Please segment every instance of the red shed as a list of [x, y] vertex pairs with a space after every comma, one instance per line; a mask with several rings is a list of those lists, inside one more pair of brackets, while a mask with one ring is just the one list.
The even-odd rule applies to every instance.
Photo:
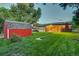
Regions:
[[10, 21], [5, 21], [4, 24], [4, 37], [9, 39], [13, 34], [15, 34], [22, 37], [26, 37], [31, 35], [32, 33], [32, 28], [31, 24], [22, 22]]

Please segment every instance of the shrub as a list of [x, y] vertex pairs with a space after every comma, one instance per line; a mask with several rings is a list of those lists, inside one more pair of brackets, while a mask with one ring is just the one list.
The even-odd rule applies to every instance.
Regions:
[[2, 18], [0, 18], [0, 35], [3, 31], [4, 19]]
[[21, 41], [21, 37], [17, 36], [18, 35], [14, 35], [10, 38], [11, 42], [16, 42]]

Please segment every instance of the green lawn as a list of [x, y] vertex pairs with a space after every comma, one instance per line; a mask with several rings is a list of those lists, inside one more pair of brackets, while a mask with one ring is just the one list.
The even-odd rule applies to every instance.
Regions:
[[1, 38], [0, 43], [0, 55], [22, 55], [29, 56], [27, 55], [32, 56], [74, 56], [72, 55], [76, 56], [74, 55], [78, 56], [77, 55], [79, 56], [79, 34], [75, 33], [63, 33], [65, 32], [59, 33], [52, 33], [40, 32], [36, 32], [38, 33], [33, 33], [32, 36], [24, 38], [19, 38], [22, 40], [17, 42], [12, 42], [9, 40], [2, 40]]

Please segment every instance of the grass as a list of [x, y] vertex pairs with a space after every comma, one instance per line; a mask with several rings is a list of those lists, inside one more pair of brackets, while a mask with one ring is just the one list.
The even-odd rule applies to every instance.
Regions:
[[[15, 42], [10, 42], [10, 40], [2, 40], [1, 38], [0, 43], [0, 55], [18, 55], [19, 57], [19, 55], [34, 56], [79, 56], [79, 34], [75, 33], [67, 33], [69, 32], [65, 33], [66, 32], [58, 33], [54, 33], [40, 32], [35, 32], [37, 33], [33, 33], [32, 36], [30, 36], [25, 38], [21, 38], [20, 37], [21, 41]], [[37, 40], [38, 38], [42, 40]]]

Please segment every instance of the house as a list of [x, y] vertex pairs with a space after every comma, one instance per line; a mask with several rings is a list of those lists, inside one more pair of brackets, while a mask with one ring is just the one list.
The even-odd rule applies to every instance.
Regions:
[[72, 27], [71, 22], [58, 22], [54, 23], [44, 24], [39, 24], [38, 29], [39, 31], [44, 32], [68, 32], [72, 30]]
[[22, 22], [11, 21], [7, 21], [7, 19], [4, 23], [4, 37], [8, 39], [14, 35], [17, 35], [22, 37], [26, 37], [32, 35], [32, 28], [31, 24]]
[[37, 27], [38, 31], [41, 32], [45, 32], [45, 28], [46, 24], [38, 24]]

